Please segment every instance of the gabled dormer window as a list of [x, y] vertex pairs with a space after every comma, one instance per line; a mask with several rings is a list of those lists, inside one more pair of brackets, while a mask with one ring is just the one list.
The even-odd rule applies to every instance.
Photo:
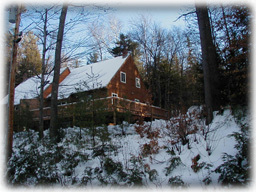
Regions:
[[141, 88], [140, 79], [139, 78], [135, 78], [135, 84], [137, 88]]
[[122, 83], [126, 83], [126, 73], [125, 72], [121, 72], [120, 75], [120, 80]]

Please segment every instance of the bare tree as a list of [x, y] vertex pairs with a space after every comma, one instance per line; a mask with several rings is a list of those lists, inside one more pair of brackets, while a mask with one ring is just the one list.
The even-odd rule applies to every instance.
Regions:
[[60, 17], [59, 23], [59, 27], [55, 52], [55, 61], [54, 72], [54, 76], [52, 84], [51, 103], [51, 112], [50, 131], [50, 135], [51, 139], [56, 140], [58, 135], [58, 101], [58, 97], [59, 77], [60, 73], [61, 57], [62, 42], [63, 40], [64, 31], [66, 16], [68, 7], [67, 5], [63, 5]]
[[39, 137], [41, 138], [43, 137], [44, 119], [43, 121], [44, 94], [43, 96], [45, 86], [48, 84], [48, 76], [46, 76], [47, 73], [50, 74], [50, 68], [49, 63], [51, 56], [51, 52], [56, 42], [56, 35], [57, 28], [52, 24], [56, 22], [57, 16], [59, 13], [59, 8], [58, 6], [54, 6], [50, 7], [46, 6], [48, 7], [30, 7], [28, 8], [28, 12], [26, 14], [23, 18], [29, 22], [30, 22], [29, 28], [26, 30], [30, 31], [30, 30], [34, 31], [40, 41], [39, 42], [42, 46], [42, 50], [41, 71], [41, 75], [37, 74], [38, 78], [40, 78], [41, 82], [40, 84], [39, 101]]
[[112, 16], [108, 16], [108, 22], [104, 23], [103, 23], [98, 19], [94, 21], [89, 25], [88, 30], [88, 36], [90, 36], [90, 46], [91, 46], [93, 50], [92, 52], [94, 53], [98, 53], [99, 57], [99, 60], [103, 60], [103, 56], [107, 53], [108, 53], [111, 48], [111, 44], [114, 44], [119, 38], [122, 26], [120, 21], [116, 18]]
[[48, 11], [46, 8], [45, 11], [44, 23], [43, 32], [43, 43], [42, 60], [42, 64], [41, 77], [40, 94], [40, 103], [39, 110], [40, 108], [39, 117], [39, 137], [42, 138], [43, 138], [43, 130], [44, 126], [43, 113], [43, 107], [44, 99], [43, 92], [45, 84], [44, 78], [45, 74], [45, 65], [46, 49], [46, 45], [47, 31], [47, 27]]
[[[44, 122], [43, 117], [44, 97], [43, 93], [45, 88], [49, 82], [47, 80], [53, 68], [53, 62], [51, 58], [53, 53], [53, 48], [56, 44], [57, 40], [56, 38], [57, 34], [58, 26], [56, 25], [61, 9], [60, 5], [55, 5], [51, 6], [39, 6], [29, 6], [28, 11], [24, 14], [23, 18], [27, 23], [31, 23], [26, 27], [26, 30], [34, 32], [40, 41], [40, 45], [42, 46], [42, 58], [41, 75], [37, 74], [37, 75], [41, 80], [39, 96], [39, 135], [41, 139], [43, 136], [43, 132]], [[62, 49], [65, 49], [65, 54], [61, 54], [61, 63], [65, 62], [69, 62], [73, 60], [78, 60], [81, 56], [85, 55], [85, 51], [78, 50], [82, 47], [85, 47], [86, 42], [88, 41], [88, 37], [84, 36], [78, 36], [82, 38], [77, 39], [73, 38], [72, 34], [76, 34], [82, 31], [81, 26], [85, 24], [89, 19], [93, 18], [92, 15], [96, 16], [96, 14], [90, 12], [83, 7], [85, 6], [77, 6], [73, 5], [70, 9], [70, 16], [65, 24], [65, 33], [62, 35], [65, 37], [62, 45]]]
[[161, 88], [160, 75], [158, 72], [160, 66], [161, 58], [161, 57], [163, 53], [166, 42], [166, 30], [162, 29], [160, 26], [155, 23], [153, 23], [148, 19], [144, 16], [142, 16], [139, 23], [138, 21], [137, 21], [133, 23], [133, 31], [131, 35], [134, 40], [140, 44], [141, 50], [143, 54], [142, 56], [142, 60], [145, 64], [146, 72], [146, 80], [149, 84], [150, 87], [152, 91], [153, 99], [155, 105], [161, 106], [162, 102]]
[[93, 41], [93, 46], [95, 46], [98, 51], [100, 58], [101, 62], [103, 59], [103, 54], [105, 47], [107, 44], [106, 40], [106, 35], [105, 26], [103, 25], [101, 25], [97, 22], [93, 22], [91, 26], [89, 26], [89, 33], [91, 34]]

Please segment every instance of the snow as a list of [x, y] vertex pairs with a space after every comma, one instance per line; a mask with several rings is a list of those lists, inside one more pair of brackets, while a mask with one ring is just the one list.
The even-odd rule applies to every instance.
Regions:
[[71, 73], [60, 83], [59, 90], [59, 96], [58, 94], [59, 99], [64, 98], [66, 98], [70, 96], [70, 94], [75, 93], [79, 91], [85, 91], [98, 88], [105, 87], [106, 87], [112, 78], [116, 73], [121, 66], [123, 64], [127, 57], [123, 57], [121, 56], [115, 58], [103, 61], [77, 68], [71, 69], [70, 68]]
[[[110, 139], [107, 143], [117, 148], [112, 152], [110, 151], [106, 153], [106, 157], [101, 156], [93, 157], [93, 148], [91, 144], [91, 139], [87, 128], [78, 128], [78, 127], [62, 129], [65, 135], [61, 142], [57, 144], [60, 149], [65, 149], [62, 160], [56, 164], [58, 174], [62, 175], [66, 173], [65, 163], [69, 163], [74, 167], [74, 163], [78, 161], [69, 180], [67, 176], [65, 176], [64, 184], [70, 186], [72, 178], [77, 180], [79, 185], [88, 171], [92, 170], [92, 179], [86, 186], [100, 186], [101, 182], [97, 178], [103, 175], [110, 183], [114, 178], [118, 180], [115, 174], [110, 176], [103, 170], [104, 162], [104, 158], [109, 158], [117, 163], [121, 163], [124, 170], [131, 174], [135, 168], [144, 173], [142, 183], [149, 188], [155, 188], [168, 186], [169, 178], [179, 178], [183, 181], [185, 186], [205, 186], [203, 180], [208, 177], [212, 180], [211, 186], [221, 186], [218, 182], [219, 174], [213, 171], [223, 163], [222, 157], [224, 153], [234, 156], [237, 152], [235, 138], [228, 136], [235, 132], [241, 132], [240, 128], [230, 110], [226, 109], [222, 115], [215, 115], [212, 123], [207, 127], [202, 120], [195, 116], [201, 112], [190, 107], [187, 114], [195, 113], [193, 115], [184, 117], [189, 123], [192, 118], [191, 127], [197, 126], [198, 130], [191, 134], [187, 135], [190, 144], [182, 145], [182, 142], [170, 143], [177, 140], [177, 135], [171, 133], [175, 127], [179, 127], [176, 121], [182, 119], [182, 116], [173, 118], [169, 121], [163, 120], [157, 120], [150, 122], [146, 122], [142, 125], [125, 123], [116, 126], [110, 125], [107, 127], [110, 134]], [[19, 146], [29, 140], [27, 132], [15, 133], [14, 140], [14, 151], [18, 159], [23, 151], [19, 151]], [[145, 144], [149, 144], [152, 140], [156, 141], [159, 150], [155, 153], [143, 155], [142, 150]], [[135, 130], [137, 126], [142, 126], [146, 129], [150, 127], [150, 131], [154, 132], [159, 132], [159, 135], [149, 139], [146, 135], [142, 136]], [[197, 171], [192, 169], [193, 164], [191, 160], [200, 154], [198, 165], [205, 165]], [[180, 163], [176, 166], [167, 175], [167, 170], [173, 158], [180, 159]], [[153, 170], [158, 171], [153, 180], [149, 176], [149, 172], [146, 171], [146, 166], [153, 174]], [[38, 144], [37, 149], [41, 153], [46, 153], [46, 149], [42, 144]], [[67, 157], [72, 156], [78, 152], [83, 155], [68, 160]], [[24, 149], [29, 150], [33, 145], [28, 141]], [[37, 136], [36, 131], [32, 133], [35, 143]], [[96, 146], [101, 146], [101, 141], [97, 138]], [[95, 170], [100, 167], [101, 172], [97, 175]], [[82, 158], [87, 154], [89, 158], [86, 160]], [[119, 181], [119, 184], [124, 184], [128, 181]], [[132, 159], [136, 159], [136, 164], [132, 164]], [[49, 131], [47, 129], [43, 134], [48, 135]], [[126, 134], [122, 135], [122, 128]], [[81, 130], [81, 139], [78, 138]], [[169, 153], [172, 149], [174, 154]], [[32, 177], [29, 182], [33, 183]], [[63, 185], [62, 182], [57, 185]]]
[[[30, 99], [34, 98], [38, 96], [40, 84], [40, 80], [39, 78], [35, 76], [28, 79], [24, 82], [19, 85], [15, 88], [15, 94], [14, 103], [15, 105], [20, 104], [20, 100], [23, 99]], [[7, 104], [8, 100], [8, 95], [1, 100], [1, 104]]]
[[[103, 61], [77, 68], [70, 69], [71, 73], [60, 83], [59, 88], [58, 98], [61, 99], [66, 98], [70, 96], [70, 94], [75, 93], [79, 91], [85, 91], [102, 87], [106, 87], [107, 85], [127, 58], [128, 57], [115, 57], [115, 58]], [[20, 99], [32, 99], [38, 97], [40, 92], [40, 76], [35, 76], [30, 78], [18, 85], [15, 89], [15, 95], [14, 104], [16, 105], [20, 104]], [[45, 81], [48, 81], [48, 85], [52, 83], [54, 71], [50, 74], [45, 76]], [[8, 100], [8, 95], [1, 100], [1, 104], [7, 104]], [[61, 68], [60, 73], [61, 74], [66, 68]], [[49, 86], [45, 86], [44, 90], [45, 89]], [[94, 73], [94, 77], [92, 77]]]
[[[16, 105], [20, 104], [20, 100], [23, 99], [32, 99], [38, 97], [40, 93], [40, 85], [41, 81], [40, 76], [35, 76], [28, 79], [20, 84], [15, 88], [15, 92], [14, 105]], [[50, 81], [48, 82], [52, 82], [53, 76], [53, 72], [49, 74], [46, 74], [45, 77], [45, 82]], [[7, 104], [8, 100], [8, 95], [1, 100], [1, 104]], [[62, 73], [64, 70], [65, 69], [61, 69], [60, 73]], [[45, 86], [45, 90], [47, 87], [48, 86]]]

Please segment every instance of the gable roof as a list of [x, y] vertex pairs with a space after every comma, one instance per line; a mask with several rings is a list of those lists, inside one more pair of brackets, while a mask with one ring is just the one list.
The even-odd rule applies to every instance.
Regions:
[[[116, 73], [128, 57], [124, 57], [120, 56], [115, 58], [83, 66], [78, 68], [70, 69], [70, 74], [60, 83], [59, 88], [58, 98], [60, 99], [69, 97], [73, 93], [81, 92], [90, 90], [98, 88], [106, 87]], [[40, 92], [40, 78], [37, 76], [35, 76], [30, 78], [18, 85], [15, 89], [15, 95], [14, 104], [16, 105], [20, 104], [20, 99], [32, 99], [38, 97]], [[53, 78], [53, 72], [46, 77], [45, 76], [45, 81], [48, 81], [51, 85]], [[7, 103], [8, 99], [7, 95], [2, 101], [3, 103]], [[61, 73], [67, 68], [62, 68], [60, 72]], [[48, 87], [45, 86], [44, 90]]]
[[59, 99], [68, 97], [73, 93], [81, 92], [99, 88], [106, 87], [116, 73], [128, 57], [123, 58], [122, 56], [111, 59], [99, 62], [81, 67], [72, 69], [70, 71], [72, 72], [60, 83], [59, 88], [59, 92], [58, 97]]

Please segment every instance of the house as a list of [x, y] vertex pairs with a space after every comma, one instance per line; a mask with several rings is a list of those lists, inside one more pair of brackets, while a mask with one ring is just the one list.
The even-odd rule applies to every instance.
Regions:
[[[65, 68], [61, 69], [60, 74], [58, 97], [58, 109], [59, 117], [62, 118], [62, 122], [66, 122], [67, 125], [72, 126], [77, 118], [74, 110], [77, 106], [81, 106], [85, 99], [82, 97], [90, 98], [90, 102], [95, 102], [104, 101], [104, 109], [108, 114], [108, 122], [116, 123], [121, 114], [129, 112], [133, 119], [143, 118], [156, 119], [154, 118], [168, 119], [168, 111], [152, 105], [151, 96], [150, 92], [146, 88], [131, 55], [124, 57], [122, 56], [73, 69]], [[33, 119], [35, 122], [39, 120], [39, 101], [38, 99], [40, 91], [40, 78], [35, 76], [18, 85], [15, 89], [15, 104], [17, 108], [27, 106], [33, 114]], [[50, 103], [52, 87], [51, 83], [53, 78], [53, 73], [46, 76], [45, 80], [48, 84], [44, 87], [44, 120], [47, 125], [50, 120]]]

